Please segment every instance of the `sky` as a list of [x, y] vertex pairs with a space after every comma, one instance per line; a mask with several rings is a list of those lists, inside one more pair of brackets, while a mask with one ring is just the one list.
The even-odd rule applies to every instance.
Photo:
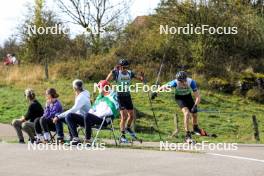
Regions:
[[[16, 33], [17, 33], [17, 26], [22, 22], [27, 11], [27, 8], [25, 8], [25, 5], [29, 3], [34, 5], [34, 0], [3, 0], [5, 1], [1, 1], [0, 10], [0, 45], [2, 45], [4, 41]], [[160, 1], [161, 0], [132, 0], [132, 5], [130, 9], [130, 13], [129, 15], [133, 21], [136, 16], [147, 15], [154, 12], [153, 11], [157, 6]], [[48, 9], [56, 11], [58, 11], [57, 4], [56, 6], [55, 0], [46, 0], [46, 4]], [[76, 34], [82, 30], [77, 26], [72, 24], [68, 24], [72, 33], [72, 35]], [[111, 0], [113, 1], [111, 2], [115, 1], [117, 0]]]

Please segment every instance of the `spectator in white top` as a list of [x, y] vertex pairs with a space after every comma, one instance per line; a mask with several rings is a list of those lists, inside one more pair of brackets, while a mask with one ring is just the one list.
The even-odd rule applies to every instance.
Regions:
[[15, 54], [12, 54], [11, 59], [10, 57], [11, 62], [13, 65], [18, 64], [18, 61], [16, 57], [15, 58]]
[[[63, 141], [64, 139], [63, 127], [63, 123], [67, 123], [68, 127], [68, 118], [74, 118], [72, 117], [80, 118], [84, 118], [89, 111], [90, 107], [91, 107], [90, 98], [90, 93], [86, 90], [84, 88], [84, 84], [82, 80], [81, 80], [78, 79], [73, 81], [73, 87], [75, 94], [75, 102], [73, 106], [73, 107], [57, 116], [53, 119], [53, 121], [56, 125], [56, 129], [58, 137], [57, 138], [58, 141]], [[72, 141], [72, 136], [70, 133], [71, 139]]]

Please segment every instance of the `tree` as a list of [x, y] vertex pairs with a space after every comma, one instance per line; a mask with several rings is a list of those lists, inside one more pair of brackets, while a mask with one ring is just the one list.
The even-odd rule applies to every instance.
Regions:
[[91, 42], [92, 50], [97, 55], [101, 50], [100, 48], [102, 44], [102, 37], [104, 31], [111, 32], [113, 28], [111, 28], [119, 19], [121, 15], [128, 10], [128, 4], [125, 0], [121, 0], [119, 3], [115, 4], [110, 3], [110, 0], [57, 0], [59, 8], [72, 19], [72, 22], [81, 26], [88, 32], [91, 38]]
[[[33, 9], [29, 7], [29, 13], [25, 21], [22, 25], [20, 33], [22, 42], [22, 48], [21, 55], [24, 60], [35, 63], [40, 63], [44, 64], [45, 68], [45, 76], [47, 80], [49, 78], [48, 69], [48, 63], [54, 61], [62, 53], [66, 51], [64, 48], [65, 44], [69, 39], [68, 35], [65, 33], [66, 29], [56, 28], [55, 34], [52, 34], [50, 30], [47, 30], [55, 26], [62, 26], [61, 22], [57, 19], [55, 14], [52, 11], [44, 10], [45, 5], [44, 0], [35, 0], [35, 4]], [[40, 28], [46, 31], [41, 33], [38, 30]]]
[[[252, 7], [252, 3], [245, 3], [240, 0], [221, 0], [202, 0], [198, 1], [190, 0], [183, 1], [167, 0], [162, 0], [155, 14], [148, 18], [148, 25], [139, 28], [133, 29], [133, 24], [129, 25], [124, 32], [125, 34], [121, 42], [119, 49], [124, 55], [133, 60], [135, 64], [143, 62], [147, 64], [155, 63], [159, 64], [165, 54], [165, 70], [170, 70], [171, 65], [175, 69], [174, 72], [183, 68], [188, 70], [193, 73], [201, 74], [208, 78], [217, 77], [221, 77], [228, 80], [250, 67], [254, 70], [258, 70], [260, 72], [264, 72], [263, 66], [264, 50], [264, 20], [258, 13], [257, 9]], [[234, 35], [222, 34], [211, 34], [207, 33], [203, 34], [164, 34], [160, 35], [160, 25], [167, 25], [170, 27], [183, 27], [190, 23], [195, 27], [201, 27], [201, 25], [208, 25], [215, 28], [220, 27], [238, 27], [238, 33]], [[159, 67], [151, 67], [156, 69]]]

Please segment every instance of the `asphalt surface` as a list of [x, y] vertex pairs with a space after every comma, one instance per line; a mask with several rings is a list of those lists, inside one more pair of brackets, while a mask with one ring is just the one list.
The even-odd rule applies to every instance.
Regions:
[[48, 176], [57, 175], [70, 176], [74, 175], [79, 176], [95, 175], [100, 176], [109, 175], [146, 176], [177, 175], [190, 176], [194, 175], [213, 176], [264, 176], [264, 145], [238, 145], [238, 150], [232, 151], [223, 151], [211, 150], [207, 149], [199, 152], [185, 151], [158, 151], [160, 143], [151, 143], [135, 144], [135, 146], [140, 145], [156, 148], [156, 150], [152, 150], [112, 148], [101, 148], [101, 150], [93, 150], [73, 147], [71, 150], [68, 146], [61, 148], [56, 148], [55, 145], [39, 145], [34, 151], [34, 147], [27, 144], [5, 143], [4, 140], [14, 140], [15, 134], [9, 125], [0, 124], [0, 138], [3, 142], [0, 142], [0, 176]]
[[[157, 175], [184, 175], [188, 176], [193, 175], [197, 175], [210, 176], [214, 175], [225, 176], [263, 176], [264, 172], [264, 158], [263, 156], [264, 148], [256, 147], [246, 147], [239, 152], [231, 153], [222, 153], [221, 156], [213, 155], [205, 153], [171, 152], [131, 149], [121, 149], [107, 148], [104, 150], [77, 150], [77, 148], [73, 148], [72, 150], [51, 150], [50, 148], [47, 150], [33, 150], [33, 148], [28, 149], [28, 144], [0, 144], [0, 175], [3, 176], [32, 176], [39, 175], [37, 176], [64, 175], [62, 176], [73, 175], [83, 176], [92, 175], [113, 175], [144, 176], [149, 175], [153, 176]], [[244, 158], [234, 158], [226, 157], [226, 155], [231, 156], [241, 156]], [[258, 160], [248, 160], [251, 158]], [[252, 157], [257, 155], [257, 158]], [[250, 157], [249, 159], [243, 157]]]

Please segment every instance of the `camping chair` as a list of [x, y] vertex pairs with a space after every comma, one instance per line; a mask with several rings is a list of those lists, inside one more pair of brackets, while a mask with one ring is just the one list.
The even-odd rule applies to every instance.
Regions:
[[56, 143], [57, 142], [56, 138], [57, 132], [56, 133], [56, 128], [52, 128], [51, 130], [48, 126], [49, 135], [50, 133], [51, 141], [52, 143]]
[[[103, 119], [102, 123], [100, 125], [96, 125], [91, 128], [94, 129], [97, 131], [95, 136], [92, 142], [92, 145], [94, 145], [98, 138], [99, 134], [101, 130], [106, 130], [111, 131], [109, 132], [113, 135], [115, 142], [116, 147], [118, 145], [113, 124], [113, 116], [105, 116]], [[81, 131], [84, 136], [85, 132], [84, 134], [84, 129], [83, 127], [79, 127], [78, 130], [78, 134]], [[107, 122], [107, 126], [104, 126], [104, 123]]]
[[[56, 143], [56, 138], [57, 132], [55, 131], [49, 131], [52, 143]], [[53, 134], [52, 135], [52, 133], [53, 133]]]

